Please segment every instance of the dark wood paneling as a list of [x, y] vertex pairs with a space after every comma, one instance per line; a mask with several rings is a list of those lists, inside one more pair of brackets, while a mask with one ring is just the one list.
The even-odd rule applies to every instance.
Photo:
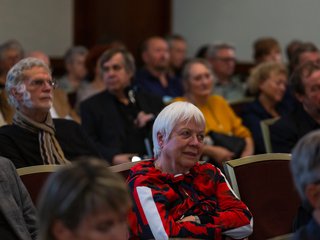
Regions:
[[114, 1], [104, 0], [94, 0], [88, 1], [82, 0], [74, 1], [74, 44], [79, 44], [91, 47], [96, 44], [109, 42], [115, 40], [121, 40], [136, 57], [137, 55], [137, 50], [142, 41], [148, 37], [154, 35], [158, 35], [163, 36], [171, 32], [171, 0], [118, 0]]

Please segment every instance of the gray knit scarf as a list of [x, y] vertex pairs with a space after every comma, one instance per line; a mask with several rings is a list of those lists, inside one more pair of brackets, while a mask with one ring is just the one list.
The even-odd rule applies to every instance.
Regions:
[[59, 143], [55, 137], [55, 129], [53, 121], [49, 112], [44, 123], [36, 122], [26, 116], [17, 110], [13, 119], [13, 123], [17, 125], [34, 133], [38, 133], [39, 143], [41, 156], [44, 164], [65, 164], [70, 162], [66, 159]]

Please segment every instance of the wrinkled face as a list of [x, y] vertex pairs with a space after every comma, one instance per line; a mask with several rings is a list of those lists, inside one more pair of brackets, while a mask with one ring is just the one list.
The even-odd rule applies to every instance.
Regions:
[[318, 52], [304, 52], [306, 53], [302, 53], [299, 58], [299, 65], [302, 65], [308, 62], [313, 62], [317, 64], [320, 64], [320, 53]]
[[263, 57], [263, 62], [272, 61], [281, 63], [282, 61], [282, 56], [280, 50], [276, 48], [275, 48], [271, 50], [269, 54]]
[[214, 73], [219, 77], [226, 78], [228, 78], [232, 76], [234, 72], [235, 68], [236, 61], [235, 52], [233, 49], [219, 49], [216, 56], [213, 60], [212, 58], [211, 61]]
[[187, 88], [189, 93], [196, 97], [206, 97], [212, 94], [213, 86], [213, 75], [209, 69], [204, 65], [200, 63], [195, 63], [190, 66], [189, 75], [188, 86]]
[[58, 237], [55, 239], [68, 240], [124, 240], [128, 239], [127, 222], [127, 215], [125, 214], [121, 215], [113, 212], [102, 210], [103, 211], [98, 211], [87, 216], [81, 221], [79, 225], [75, 230], [70, 230], [64, 227], [64, 232], [63, 236]]
[[174, 172], [181, 172], [178, 170], [184, 170], [189, 169], [194, 166], [197, 161], [199, 161], [203, 148], [203, 141], [205, 133], [205, 126], [200, 126], [195, 123], [195, 121], [190, 121], [189, 123], [181, 122], [172, 130], [171, 134], [165, 143], [162, 138], [158, 136], [158, 141], [161, 148], [161, 155], [164, 154], [166, 160], [171, 167]]
[[276, 103], [281, 101], [285, 93], [287, 85], [287, 77], [286, 75], [281, 73], [271, 72], [269, 78], [262, 82], [260, 86], [259, 85], [260, 93], [266, 96], [267, 98]]
[[146, 65], [149, 67], [159, 71], [163, 71], [167, 69], [169, 64], [169, 58], [170, 58], [168, 45], [166, 41], [160, 38], [154, 38], [149, 40], [147, 49], [143, 54], [143, 59]]
[[303, 95], [299, 95], [297, 96], [299, 100], [307, 110], [310, 114], [314, 114], [319, 115], [320, 113], [320, 70], [318, 70], [313, 72], [310, 76], [303, 79], [303, 84], [305, 89], [305, 93]]
[[23, 112], [27, 113], [34, 110], [45, 113], [49, 111], [52, 106], [53, 100], [53, 95], [54, 83], [52, 79], [51, 75], [45, 68], [41, 67], [35, 67], [24, 71], [25, 77], [24, 84], [16, 89], [12, 89], [13, 93], [17, 100], [19, 104], [19, 109]]
[[86, 57], [85, 55], [78, 55], [80, 54], [76, 55], [71, 63], [67, 64], [67, 70], [79, 79], [84, 79], [87, 73], [87, 69], [85, 65], [85, 61]]
[[127, 87], [130, 85], [130, 80], [132, 76], [132, 74], [127, 72], [125, 68], [124, 61], [123, 57], [121, 53], [117, 53], [108, 61], [103, 64], [103, 79], [107, 87], [108, 91], [114, 94], [121, 92]]
[[172, 66], [176, 68], [180, 68], [186, 59], [187, 47], [186, 42], [182, 40], [173, 40], [171, 44], [170, 53], [170, 61]]

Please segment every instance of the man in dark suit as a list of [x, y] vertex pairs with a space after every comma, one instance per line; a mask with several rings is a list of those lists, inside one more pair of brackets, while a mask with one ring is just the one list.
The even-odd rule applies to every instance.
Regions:
[[135, 65], [133, 57], [127, 50], [115, 48], [105, 52], [101, 57], [99, 61], [99, 65], [103, 79], [106, 85], [107, 90], [92, 97], [81, 104], [80, 109], [83, 127], [87, 133], [95, 142], [104, 157], [112, 164], [117, 164], [130, 161], [132, 156], [137, 155], [141, 157], [151, 157], [151, 129], [154, 118], [163, 107], [161, 98], [151, 95], [136, 88], [131, 88], [131, 80], [135, 72]]
[[316, 129], [320, 129], [320, 65], [314, 62], [307, 62], [296, 69], [291, 78], [291, 85], [295, 95], [300, 104], [298, 104], [292, 112], [282, 117], [274, 124], [270, 128], [272, 148], [274, 152], [278, 152], [289, 153], [297, 142], [306, 134]]

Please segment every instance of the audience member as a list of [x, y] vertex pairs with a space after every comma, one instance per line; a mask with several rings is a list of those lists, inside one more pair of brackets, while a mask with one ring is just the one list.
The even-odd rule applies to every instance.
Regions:
[[142, 157], [145, 155], [151, 155], [149, 135], [151, 136], [151, 127], [155, 116], [160, 112], [163, 107], [162, 99], [144, 92], [139, 89], [131, 87], [131, 80], [135, 71], [135, 65], [133, 57], [127, 50], [114, 48], [104, 52], [99, 61], [99, 65], [103, 80], [105, 82], [107, 90], [88, 99], [81, 104], [81, 111], [82, 125], [88, 134], [94, 141], [103, 154], [103, 156], [113, 164], [117, 164], [130, 161], [130, 158], [134, 155], [138, 155]]
[[[69, 103], [67, 95], [63, 90], [58, 88], [54, 88], [53, 93], [53, 103], [51, 108], [50, 109], [50, 113], [52, 118], [60, 118], [71, 119], [77, 122], [78, 123], [80, 123], [80, 118], [76, 112], [72, 109]], [[50, 59], [48, 55], [41, 51], [32, 51], [27, 54], [27, 57], [33, 57], [41, 60], [50, 68], [51, 68], [51, 64]]]
[[83, 239], [124, 240], [128, 239], [127, 215], [131, 205], [131, 201], [128, 189], [123, 179], [118, 174], [110, 172], [104, 162], [92, 159], [85, 159], [61, 168], [50, 176], [40, 195], [38, 207], [39, 209], [39, 240], [79, 240]]
[[291, 85], [297, 100], [302, 104], [297, 104], [293, 111], [283, 117], [270, 127], [270, 133], [273, 152], [289, 153], [300, 138], [309, 132], [320, 127], [320, 66], [312, 62], [307, 62], [296, 69], [291, 78]]
[[260, 125], [260, 121], [272, 118], [279, 117], [289, 112], [290, 106], [288, 106], [282, 101], [287, 87], [287, 72], [286, 68], [283, 64], [276, 62], [266, 62], [260, 64], [252, 70], [248, 83], [248, 88], [251, 94], [255, 96], [255, 101], [249, 103], [245, 106], [241, 116], [244, 125], [249, 128], [253, 136], [255, 147], [255, 154], [265, 153], [266, 151]]
[[214, 85], [214, 94], [222, 96], [228, 101], [233, 101], [242, 99], [245, 95], [245, 89], [244, 85], [239, 78], [234, 75], [236, 62], [235, 48], [229, 44], [225, 43], [215, 44], [210, 46], [207, 51], [207, 59], [212, 66], [216, 81]]
[[1, 196], [0, 207], [0, 233], [1, 239], [8, 240], [35, 240], [37, 235], [36, 216], [36, 211], [34, 207], [31, 199], [26, 189], [16, 171], [14, 166], [10, 160], [2, 157], [0, 157], [0, 192]]
[[169, 64], [170, 71], [172, 75], [181, 80], [181, 76], [184, 63], [185, 65], [187, 54], [187, 44], [185, 39], [180, 35], [170, 35], [166, 37], [166, 38], [169, 48], [170, 59]]
[[63, 76], [59, 81], [59, 87], [65, 91], [68, 94], [76, 92], [85, 78], [87, 74], [87, 70], [85, 64], [86, 57], [88, 53], [88, 50], [83, 46], [75, 46], [70, 48], [65, 52], [64, 59], [66, 71], [66, 75]]
[[170, 76], [169, 73], [169, 63], [170, 59], [169, 48], [167, 42], [163, 38], [154, 36], [147, 39], [144, 43], [142, 49], [142, 58], [145, 65], [143, 68], [138, 71], [135, 77], [135, 84], [146, 91], [159, 96], [162, 97], [164, 102], [168, 102], [172, 97], [182, 96], [182, 88], [181, 84], [179, 80]]
[[304, 64], [307, 62], [313, 62], [317, 64], [320, 64], [320, 54], [319, 50], [316, 45], [310, 42], [306, 42], [308, 43], [301, 43], [295, 50], [292, 55], [292, 61], [290, 64], [292, 67], [292, 72], [296, 70], [295, 69]]
[[[100, 74], [99, 64], [98, 60], [104, 51], [105, 51], [110, 48], [109, 47], [108, 45], [94, 45], [89, 51], [85, 61], [85, 64], [88, 72], [87, 79], [85, 79], [89, 82], [84, 82], [84, 84], [79, 90], [77, 96], [77, 101], [80, 106], [81, 102], [85, 100], [94, 95], [104, 91], [106, 86], [102, 79], [101, 72]], [[78, 112], [78, 106], [75, 106], [75, 107]]]
[[7, 73], [11, 68], [12, 66], [24, 57], [24, 51], [21, 45], [18, 41], [14, 40], [8, 40], [0, 45], [0, 87], [4, 89], [6, 78]]
[[5, 91], [3, 91], [3, 90], [5, 86], [6, 77], [7, 73], [12, 66], [21, 59], [22, 59], [24, 55], [24, 51], [20, 43], [15, 40], [8, 40], [0, 45], [0, 126], [7, 124], [11, 124], [14, 113], [14, 111], [10, 106], [7, 100], [8, 97]]
[[185, 94], [184, 97], [180, 97], [173, 99], [176, 101], [187, 101], [196, 105], [201, 111], [203, 113], [206, 120], [206, 134], [209, 134], [211, 131], [221, 133], [230, 136], [236, 136], [245, 140], [245, 147], [241, 149], [240, 156], [236, 156], [236, 153], [224, 147], [207, 144], [204, 147], [204, 154], [207, 155], [219, 163], [236, 157], [252, 155], [254, 150], [251, 135], [248, 129], [242, 125], [241, 119], [235, 114], [227, 102], [220, 96], [212, 95], [214, 76], [210, 65], [207, 61], [200, 59], [194, 59], [187, 63], [183, 71], [183, 82], [185, 90]]
[[7, 75], [6, 88], [9, 98], [10, 103], [16, 110], [12, 125], [7, 125], [0, 128], [0, 155], [8, 158], [14, 163], [17, 168], [33, 165], [50, 164], [64, 164], [75, 157], [85, 155], [98, 155], [93, 145], [82, 131], [79, 125], [73, 121], [62, 119], [52, 119], [49, 111], [52, 106], [53, 98], [53, 90], [56, 84], [52, 78], [50, 69], [43, 61], [35, 58], [25, 58], [20, 61], [11, 68]]
[[153, 128], [154, 154], [156, 160], [145, 161], [137, 164], [131, 169], [128, 181], [134, 204], [133, 209], [129, 216], [131, 239], [156, 239], [181, 238], [220, 239], [225, 236], [237, 239], [244, 238], [252, 233], [252, 216], [245, 204], [238, 199], [229, 187], [224, 176], [219, 169], [208, 163], [202, 164], [197, 163], [201, 156], [204, 143], [205, 131], [205, 118], [199, 109], [192, 104], [185, 102], [176, 102], [166, 106], [156, 119]]
[[288, 69], [290, 75], [293, 71], [293, 67], [292, 65], [293, 63], [294, 53], [303, 43], [302, 41], [298, 40], [291, 40], [293, 41], [289, 42], [286, 48], [286, 54], [288, 61]]
[[310, 208], [309, 222], [306, 222], [306, 225], [300, 228], [295, 234], [293, 238], [295, 240], [314, 240], [319, 238], [320, 234], [320, 187], [319, 183], [320, 179], [320, 157], [319, 153], [320, 131], [318, 130], [309, 133], [300, 140], [294, 148], [292, 152], [291, 168], [294, 181], [303, 203], [308, 206], [308, 211]]
[[263, 37], [256, 40], [253, 45], [253, 54], [254, 60], [256, 64], [267, 61], [271, 61], [282, 62], [282, 58], [281, 49], [279, 42], [274, 38], [270, 37]]

